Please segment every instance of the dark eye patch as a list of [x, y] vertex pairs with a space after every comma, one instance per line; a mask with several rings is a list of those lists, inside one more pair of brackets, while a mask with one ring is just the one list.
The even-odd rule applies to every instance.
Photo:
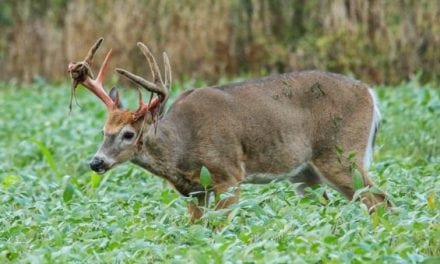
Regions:
[[124, 132], [123, 137], [123, 139], [128, 140], [132, 139], [133, 138], [135, 134], [132, 132]]

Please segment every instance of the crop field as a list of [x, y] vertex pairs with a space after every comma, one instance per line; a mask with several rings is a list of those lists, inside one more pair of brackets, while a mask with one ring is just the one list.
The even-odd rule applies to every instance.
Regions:
[[[187, 198], [181, 197], [163, 180], [131, 164], [124, 164], [101, 176], [89, 171], [88, 162], [101, 143], [101, 132], [106, 116], [102, 103], [82, 87], [78, 93], [79, 106], [74, 106], [71, 114], [68, 109], [70, 91], [68, 84], [52, 85], [40, 82], [23, 87], [5, 83], [0, 84], [0, 263], [289, 263], [440, 263], [440, 88], [411, 81], [395, 87], [376, 87], [383, 117], [375, 148], [374, 161], [369, 170], [370, 175], [380, 188], [388, 193], [394, 206], [391, 210], [380, 210], [372, 214], [358, 200], [348, 201], [327, 186], [308, 191], [304, 197], [296, 196], [292, 185], [286, 182], [273, 183], [265, 185], [244, 185], [240, 202], [232, 207], [231, 217], [225, 217], [224, 213], [208, 209], [205, 217], [196, 224], [189, 224], [186, 210]], [[135, 108], [135, 92], [123, 89], [123, 95], [129, 94], [128, 104]], [[190, 84], [174, 86], [174, 96]], [[320, 198], [325, 189], [330, 194], [329, 202]]]

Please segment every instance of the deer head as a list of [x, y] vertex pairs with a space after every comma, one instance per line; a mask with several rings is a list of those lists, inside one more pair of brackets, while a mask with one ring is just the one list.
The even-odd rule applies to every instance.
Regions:
[[[142, 142], [142, 133], [150, 128], [158, 118], [168, 97], [168, 92], [171, 82], [171, 68], [167, 54], [163, 53], [165, 72], [164, 80], [160, 73], [158, 64], [147, 46], [139, 42], [138, 46], [147, 59], [152, 73], [153, 82], [145, 80], [141, 77], [122, 69], [115, 69], [118, 73], [152, 93], [148, 103], [143, 101], [142, 93], [138, 88], [139, 106], [137, 110], [133, 111], [122, 108], [118, 91], [114, 87], [108, 95], [103, 86], [104, 77], [107, 70], [109, 60], [111, 56], [111, 49], [107, 54], [103, 62], [96, 79], [93, 79], [93, 75], [90, 67], [93, 57], [103, 40], [101, 37], [92, 47], [84, 60], [76, 63], [70, 63], [68, 69], [73, 80], [72, 91], [72, 97], [74, 97], [77, 85], [81, 84], [95, 94], [98, 98], [102, 100], [107, 107], [108, 113], [108, 117], [103, 130], [104, 140], [100, 148], [90, 162], [91, 169], [102, 174], [116, 165], [132, 159], [135, 157], [141, 146]], [[157, 94], [157, 97], [152, 100], [153, 94]]]

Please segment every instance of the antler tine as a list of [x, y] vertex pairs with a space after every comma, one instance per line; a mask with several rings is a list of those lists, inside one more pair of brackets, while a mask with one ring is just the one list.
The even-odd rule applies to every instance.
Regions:
[[148, 81], [141, 77], [125, 70], [117, 67], [116, 71], [120, 74], [124, 76], [133, 82], [143, 87], [152, 92], [158, 93], [159, 95], [164, 96], [167, 94], [164, 88], [149, 81]]
[[103, 80], [105, 76], [106, 71], [107, 71], [109, 59], [110, 59], [112, 54], [112, 50], [110, 50], [107, 54], [100, 68], [97, 78], [93, 80], [94, 79], [87, 78], [82, 84], [91, 91], [99, 98], [101, 99], [108, 108], [112, 108], [117, 105], [118, 102], [113, 101], [108, 95], [104, 89], [103, 84]]
[[105, 58], [99, 70], [97, 78], [96, 77], [97, 82], [101, 84], [101, 86], [104, 79], [105, 75], [107, 71], [109, 59], [111, 58], [112, 53], [112, 49], [110, 49]]
[[137, 45], [147, 59], [151, 70], [152, 72], [153, 81], [156, 83], [160, 82], [163, 86], [163, 80], [157, 63], [153, 55], [147, 46], [141, 42], [138, 42]]
[[90, 64], [93, 60], [94, 55], [101, 45], [103, 41], [103, 39], [101, 36], [90, 49], [87, 54], [84, 60], [85, 61]]
[[171, 68], [168, 56], [166, 52], [163, 52], [163, 59], [165, 71], [165, 85], [168, 90], [169, 90], [171, 85], [172, 79], [172, 75]]

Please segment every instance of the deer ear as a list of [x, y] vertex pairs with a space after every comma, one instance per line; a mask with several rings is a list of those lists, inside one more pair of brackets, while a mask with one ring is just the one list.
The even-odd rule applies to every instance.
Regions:
[[123, 104], [118, 91], [115, 87], [112, 87], [110, 91], [109, 92], [109, 96], [115, 103], [119, 109], [123, 108]]

